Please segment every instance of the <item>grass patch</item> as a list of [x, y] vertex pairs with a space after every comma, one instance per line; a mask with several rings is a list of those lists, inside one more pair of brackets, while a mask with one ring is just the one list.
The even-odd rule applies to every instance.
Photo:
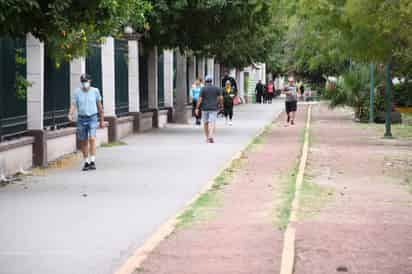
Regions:
[[[395, 138], [406, 139], [412, 139], [412, 113], [402, 113], [402, 124], [392, 124], [392, 133]], [[362, 129], [373, 129], [378, 132], [376, 133], [380, 136], [383, 136], [385, 132], [385, 124], [374, 124], [362, 123], [358, 123]]]
[[119, 140], [120, 141], [109, 142], [111, 143], [102, 144], [101, 147], [106, 148], [114, 147], [119, 146], [123, 146], [127, 145], [127, 143]]
[[291, 213], [292, 209], [292, 204], [295, 197], [296, 187], [296, 179], [298, 171], [298, 163], [296, 163], [294, 167], [289, 171], [282, 176], [280, 181], [281, 183], [281, 193], [280, 202], [277, 208], [277, 218], [276, 223], [280, 230], [285, 230], [289, 223]]
[[272, 131], [274, 124], [272, 123], [264, 128], [263, 132], [252, 140], [242, 153], [240, 158], [233, 161], [230, 166], [221, 172], [218, 176], [214, 178], [214, 182], [210, 190], [204, 193], [177, 218], [178, 220], [176, 227], [178, 229], [189, 227], [194, 224], [200, 223], [209, 220], [215, 216], [218, 208], [222, 206], [222, 191], [224, 187], [231, 183], [237, 171], [241, 169], [247, 161], [247, 153], [255, 151], [262, 145], [265, 143], [266, 139]]
[[266, 141], [267, 137], [269, 136], [273, 129], [275, 125], [275, 123], [271, 123], [270, 125], [266, 126], [261, 134], [257, 136], [253, 139], [252, 140], [246, 148], [245, 151], [248, 152], [253, 152], [258, 151], [261, 147]]
[[211, 189], [204, 193], [182, 214], [178, 218], [178, 223], [176, 227], [178, 229], [188, 227], [194, 224], [203, 222], [208, 220], [212, 218], [216, 215], [218, 209], [222, 204], [222, 191], [232, 180], [235, 174], [243, 165], [246, 159], [243, 154], [242, 157], [233, 161], [229, 167], [222, 171], [222, 173], [215, 178]]
[[305, 175], [300, 195], [298, 218], [300, 219], [309, 218], [314, 216], [319, 213], [321, 209], [325, 207], [325, 205], [333, 199], [335, 190], [333, 188], [327, 187], [314, 183], [312, 177]]

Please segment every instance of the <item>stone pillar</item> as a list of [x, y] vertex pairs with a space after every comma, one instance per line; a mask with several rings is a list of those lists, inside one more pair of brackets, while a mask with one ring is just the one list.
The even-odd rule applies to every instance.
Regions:
[[267, 64], [263, 63], [261, 65], [261, 72], [262, 76], [261, 74], [262, 83], [265, 84], [266, 84], [266, 65]]
[[197, 79], [196, 74], [196, 57], [189, 57], [190, 61], [188, 68], [189, 66], [189, 71], [188, 76], [189, 74], [189, 84], [192, 85], [196, 80]]
[[219, 87], [221, 86], [220, 71], [220, 65], [221, 64], [218, 63], [214, 64], [214, 84]]
[[214, 75], [214, 58], [207, 58], [206, 63], [207, 61], [208, 67], [207, 65], [208, 71], [207, 70], [206, 75], [211, 76], [213, 77]]
[[148, 63], [148, 79], [149, 101], [149, 108], [153, 109], [157, 109], [158, 107], [158, 83], [157, 79], [158, 75], [157, 73], [158, 69], [158, 56], [157, 47], [155, 47], [149, 52]]
[[205, 71], [205, 58], [201, 57], [196, 58], [197, 61], [198, 73], [197, 77], [199, 77], [203, 79], [204, 81]]
[[236, 79], [236, 71], [238, 70], [234, 69], [231, 69], [229, 72], [229, 76], [230, 76]]
[[239, 91], [238, 93], [241, 99], [245, 102], [245, 94], [244, 77], [244, 71], [242, 70], [238, 72], [237, 82]]
[[186, 60], [187, 62], [186, 56], [182, 55], [180, 51], [177, 51], [176, 54], [177, 61], [176, 74], [176, 100], [175, 119], [176, 123], [187, 124], [189, 119], [187, 109], [187, 98], [186, 75]]
[[114, 41], [113, 37], [107, 37], [105, 42], [102, 46], [102, 73], [103, 77], [102, 79], [102, 83], [104, 94], [104, 109], [106, 117], [115, 117], [115, 58], [114, 45]]
[[29, 130], [43, 130], [44, 99], [44, 70], [45, 66], [44, 61], [45, 55], [44, 48], [44, 44], [38, 40], [30, 34], [28, 34], [26, 39], [27, 49], [27, 79], [31, 84], [27, 90], [27, 126]]
[[47, 135], [44, 129], [43, 131], [44, 105], [44, 73], [45, 63], [44, 65], [45, 53], [44, 44], [30, 34], [26, 35], [27, 69], [27, 79], [31, 84], [27, 89], [27, 126], [29, 134], [35, 138], [35, 142], [33, 146], [33, 164], [36, 166], [47, 166]]
[[108, 138], [109, 142], [114, 142], [118, 140], [117, 124], [117, 120], [115, 112], [115, 60], [114, 41], [114, 37], [107, 37], [105, 42], [102, 46], [102, 86], [104, 93], [103, 104], [105, 115], [105, 120], [109, 123], [108, 132]]
[[79, 87], [80, 87], [80, 77], [81, 75], [86, 73], [86, 61], [84, 57], [80, 57], [71, 61], [70, 66], [70, 93], [72, 97], [73, 95], [75, 90]]
[[138, 44], [138, 40], [129, 40], [128, 43], [128, 85], [129, 91], [128, 89], [129, 97], [129, 113], [136, 113], [140, 111], [139, 92], [139, 63]]
[[173, 50], [164, 50], [164, 81], [165, 103], [165, 107], [172, 108], [174, 104], [173, 103]]

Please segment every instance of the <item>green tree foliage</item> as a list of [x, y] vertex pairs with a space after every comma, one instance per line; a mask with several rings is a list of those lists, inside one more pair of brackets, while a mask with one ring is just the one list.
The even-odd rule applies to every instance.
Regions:
[[[368, 121], [369, 117], [369, 108], [370, 102], [369, 98], [370, 94], [370, 70], [368, 65], [354, 65], [338, 79], [336, 86], [333, 86], [326, 91], [325, 98], [329, 100], [332, 108], [343, 106], [348, 106], [354, 108], [355, 118], [361, 121]], [[382, 89], [384, 85], [384, 77], [381, 71], [376, 76], [376, 82], [378, 87], [375, 93], [376, 100], [375, 101], [375, 110], [380, 112], [384, 110]]]
[[130, 25], [138, 30], [142, 30], [145, 25], [147, 14], [151, 11], [151, 6], [149, 2], [144, 0], [49, 0], [4, 0], [0, 2], [0, 35], [14, 37], [23, 36], [27, 33], [32, 33], [34, 36], [47, 43], [48, 49], [58, 60], [65, 59], [69, 60], [75, 57], [85, 54], [89, 43], [94, 42], [99, 42], [103, 37], [111, 35], [115, 36], [121, 34], [125, 25]]
[[150, 30], [145, 36], [146, 43], [150, 45], [156, 45], [167, 48], [178, 48], [183, 51], [191, 51], [196, 54], [215, 56], [225, 65], [240, 67], [250, 64], [251, 62], [264, 60], [271, 33], [269, 27], [271, 20], [271, 1], [267, 0], [214, 0], [192, 1], [181, 0], [177, 1], [161, 0], [152, 0], [154, 14], [149, 18]]

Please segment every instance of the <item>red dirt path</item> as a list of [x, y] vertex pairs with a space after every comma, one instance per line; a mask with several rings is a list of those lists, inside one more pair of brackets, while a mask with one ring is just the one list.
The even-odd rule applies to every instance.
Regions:
[[289, 170], [295, 163], [300, 153], [301, 145], [299, 140], [306, 116], [306, 112], [302, 107], [297, 118], [297, 126], [285, 128], [282, 123], [272, 130], [265, 143], [259, 150], [246, 153], [247, 160], [242, 169], [238, 171], [230, 185], [225, 188], [223, 195], [223, 205], [217, 211], [217, 216], [208, 221], [178, 230], [167, 239], [162, 242], [135, 273], [172, 274], [241, 274], [279, 274], [283, 237], [283, 232], [279, 230], [275, 224], [275, 202], [279, 189], [279, 179], [276, 179], [275, 175]]
[[299, 222], [297, 226], [297, 259], [295, 274], [320, 274], [345, 273], [372, 274], [412, 274], [412, 196], [402, 182], [412, 177], [412, 147], [396, 140], [390, 141], [382, 140], [375, 131], [363, 129], [352, 121], [351, 115], [340, 111], [330, 111], [324, 106], [313, 108], [312, 134], [315, 141], [310, 150], [308, 172], [316, 177], [313, 182], [336, 189], [334, 200], [315, 217]]

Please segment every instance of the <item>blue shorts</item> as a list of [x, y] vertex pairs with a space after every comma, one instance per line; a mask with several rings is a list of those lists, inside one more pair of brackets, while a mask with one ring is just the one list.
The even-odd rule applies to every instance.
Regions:
[[79, 140], [82, 141], [88, 140], [91, 137], [96, 137], [96, 132], [98, 125], [98, 116], [96, 113], [95, 115], [89, 116], [78, 116], [77, 127], [77, 135]]
[[211, 111], [206, 110], [202, 111], [202, 119], [204, 123], [215, 123], [217, 119], [217, 111]]

